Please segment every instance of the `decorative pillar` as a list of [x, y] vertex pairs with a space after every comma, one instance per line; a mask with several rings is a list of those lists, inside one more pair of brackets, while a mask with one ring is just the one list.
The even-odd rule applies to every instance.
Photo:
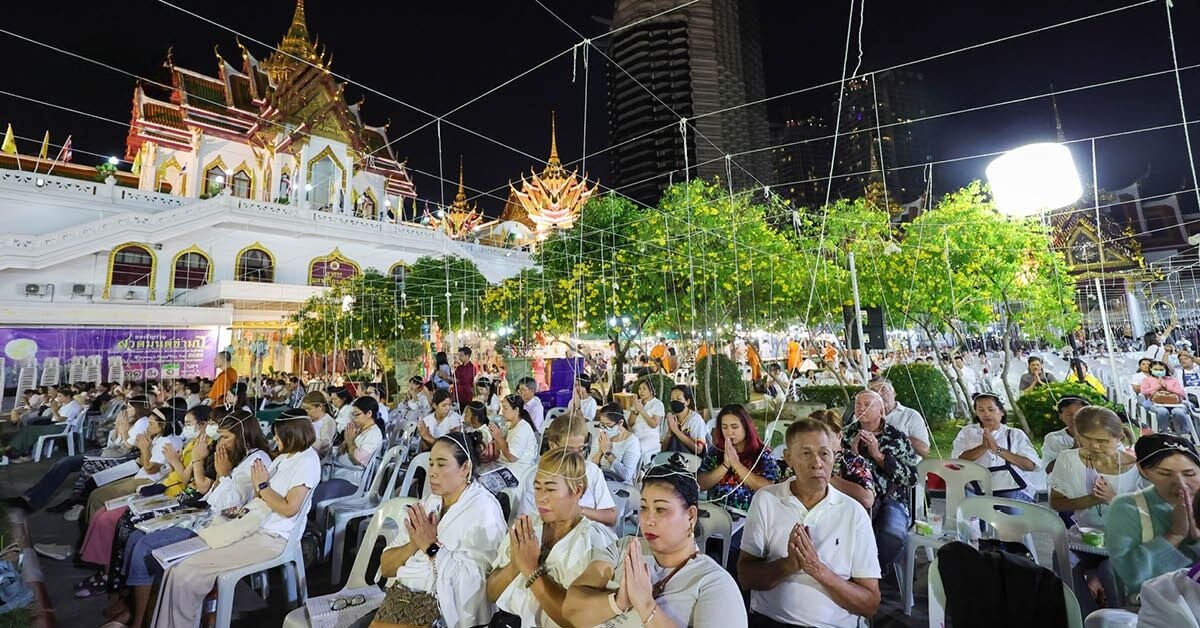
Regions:
[[1125, 279], [1125, 295], [1128, 314], [1133, 336], [1135, 340], [1142, 338], [1146, 332], [1146, 328], [1143, 319], [1139, 301], [1137, 295], [1137, 291], [1138, 285], [1130, 279]]

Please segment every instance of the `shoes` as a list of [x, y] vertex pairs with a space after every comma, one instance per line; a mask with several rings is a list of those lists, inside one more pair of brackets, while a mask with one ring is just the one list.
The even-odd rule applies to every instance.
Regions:
[[83, 508], [82, 504], [73, 506], [63, 514], [64, 519], [68, 521], [78, 521], [81, 515]]
[[48, 512], [59, 514], [64, 513], [77, 504], [76, 500], [72, 498], [69, 498], [45, 509]]
[[71, 546], [63, 544], [37, 543], [33, 545], [35, 552], [39, 555], [56, 560], [65, 560], [71, 557], [73, 551]]
[[77, 598], [85, 598], [106, 593], [107, 591], [107, 579], [105, 573], [97, 573], [75, 584], [74, 589], [74, 596]]
[[5, 455], [1, 456], [0, 457], [0, 466], [6, 466], [10, 463], [10, 459]]
[[11, 460], [11, 464], [22, 464], [27, 463], [32, 461], [32, 457], [28, 456], [22, 456], [15, 459]]

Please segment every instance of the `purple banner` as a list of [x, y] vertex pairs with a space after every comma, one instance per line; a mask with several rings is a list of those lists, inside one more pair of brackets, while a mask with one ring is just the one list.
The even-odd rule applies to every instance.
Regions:
[[202, 377], [214, 377], [214, 362], [217, 351], [218, 333], [216, 328], [179, 329], [161, 328], [109, 328], [87, 327], [65, 328], [40, 328], [36, 327], [10, 328], [0, 327], [0, 348], [6, 360], [4, 384], [14, 386], [20, 365], [30, 358], [37, 358], [39, 377], [45, 358], [56, 357], [60, 359], [62, 372], [61, 381], [66, 382], [70, 358], [77, 356], [101, 355], [101, 380], [108, 380], [109, 356], [121, 356], [127, 380]]

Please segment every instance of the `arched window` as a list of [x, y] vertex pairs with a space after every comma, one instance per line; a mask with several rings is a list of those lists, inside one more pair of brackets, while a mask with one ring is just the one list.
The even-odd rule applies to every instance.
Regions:
[[392, 266], [390, 270], [390, 274], [396, 285], [404, 285], [407, 276], [408, 268], [404, 263], [397, 263]]
[[201, 253], [193, 251], [182, 254], [176, 260], [174, 267], [172, 282], [172, 290], [198, 288], [208, 283], [210, 267], [209, 257]]
[[364, 194], [360, 199], [359, 216], [364, 218], [373, 219], [377, 218], [376, 205], [374, 199], [369, 195]]
[[269, 253], [259, 248], [250, 248], [245, 250], [239, 255], [236, 265], [235, 278], [240, 281], [246, 281], [268, 283], [274, 283], [274, 269], [273, 260]]
[[147, 287], [152, 284], [154, 269], [154, 258], [148, 249], [140, 245], [125, 245], [114, 251], [111, 268], [110, 285], [117, 286], [140, 286]]
[[202, 195], [209, 197], [219, 195], [222, 191], [227, 182], [225, 172], [218, 166], [213, 166], [206, 171], [204, 176], [205, 180], [205, 188], [201, 191]]
[[232, 175], [232, 195], [235, 196], [248, 199], [251, 198], [252, 190], [252, 184], [250, 176], [245, 170], [240, 170]]

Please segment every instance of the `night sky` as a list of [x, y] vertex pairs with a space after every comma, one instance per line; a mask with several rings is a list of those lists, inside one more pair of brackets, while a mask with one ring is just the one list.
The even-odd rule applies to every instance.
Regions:
[[[441, 115], [573, 45], [580, 38], [533, 0], [497, 2], [341, 2], [307, 0], [308, 28], [333, 55], [333, 71], [425, 111]], [[1172, 63], [1162, 0], [1140, 7], [905, 68], [924, 74], [926, 114], [934, 114], [1047, 92], [1169, 69]], [[570, 52], [558, 59], [447, 118], [507, 146], [490, 142], [444, 124], [441, 130], [444, 178], [456, 180], [458, 155], [465, 156], [467, 186], [477, 192], [498, 190], [478, 200], [490, 215], [500, 212], [506, 184], [547, 156], [550, 111], [558, 110], [560, 154], [567, 163], [579, 159], [585, 121], [582, 52], [573, 83]], [[79, 10], [52, 3], [23, 3], [7, 8], [0, 27], [154, 80], [169, 80], [161, 62], [172, 45], [177, 65], [216, 76], [214, 45], [239, 68], [240, 58], [233, 34], [155, 0]], [[869, 71], [1133, 3], [1104, 0], [961, 2], [866, 2], [862, 70]], [[775, 95], [840, 78], [849, 3], [762, 0], [766, 93]], [[127, 123], [134, 78], [0, 34], [6, 71], [3, 89]], [[1174, 75], [1167, 75], [1059, 96], [1058, 102], [1067, 140], [1181, 122]], [[919, 123], [915, 130], [928, 138], [930, 159], [941, 160], [1012, 148], [1027, 142], [1055, 138], [1049, 98]], [[1121, 188], [1153, 166], [1144, 193], [1153, 194], [1192, 187], [1181, 128], [1097, 141], [1099, 181], [1102, 187]], [[0, 123], [11, 122], [23, 141], [22, 153], [34, 153], [46, 128], [56, 143], [72, 133], [77, 162], [95, 162], [85, 151], [122, 156], [127, 128], [0, 95]], [[365, 93], [364, 118], [373, 125], [391, 120], [390, 137], [411, 134], [395, 146], [398, 157], [409, 159], [420, 197], [439, 200], [437, 133], [429, 118], [389, 98], [349, 84], [347, 94], [352, 102]], [[179, 5], [272, 46], [278, 43], [291, 20], [293, 0], [262, 0], [230, 5], [180, 1]], [[587, 146], [590, 153], [608, 145], [605, 60], [594, 52], [589, 55]], [[544, 0], [548, 7], [589, 38], [606, 32], [613, 4], [610, 0]], [[1200, 3], [1177, 0], [1174, 19], [1180, 67], [1200, 63]], [[831, 115], [837, 89], [828, 87], [772, 101], [771, 115]], [[987, 157], [934, 166], [936, 187], [941, 192], [982, 176]], [[1200, 68], [1181, 73], [1191, 120], [1200, 119]], [[608, 165], [602, 155], [587, 160], [588, 173], [604, 182]], [[1080, 170], [1091, 172], [1090, 146], [1073, 144]], [[260, 60], [269, 54], [267, 47], [244, 42]], [[1200, 125], [1192, 124], [1193, 148], [1200, 153]], [[852, 42], [851, 67], [858, 53]]]

